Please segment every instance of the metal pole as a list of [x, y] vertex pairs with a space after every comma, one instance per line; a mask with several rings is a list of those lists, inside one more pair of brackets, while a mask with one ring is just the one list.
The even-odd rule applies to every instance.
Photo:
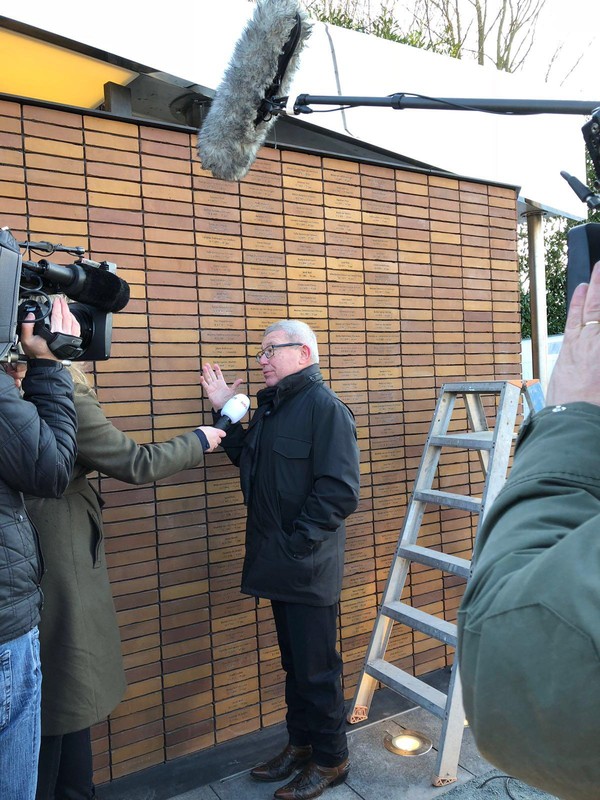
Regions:
[[527, 213], [529, 282], [531, 317], [532, 367], [533, 377], [539, 379], [545, 392], [547, 386], [548, 378], [547, 361], [548, 345], [545, 264], [543, 225], [544, 211], [535, 211]]
[[591, 115], [600, 105], [600, 101], [586, 101], [523, 99], [457, 98], [432, 98], [406, 93], [397, 93], [392, 95], [381, 97], [347, 96], [318, 96], [306, 94], [298, 95], [294, 103], [294, 114], [312, 113], [311, 105], [326, 105], [350, 107], [389, 107], [397, 110], [406, 109], [422, 109], [484, 111], [522, 115], [547, 113], [552, 114], [564, 114]]

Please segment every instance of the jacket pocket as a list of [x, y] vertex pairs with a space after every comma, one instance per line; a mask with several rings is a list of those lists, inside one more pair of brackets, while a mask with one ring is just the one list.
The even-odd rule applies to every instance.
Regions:
[[287, 589], [298, 590], [308, 586], [312, 582], [314, 570], [314, 557], [312, 549], [304, 549], [302, 553], [297, 550], [298, 544], [295, 536], [284, 535], [276, 538], [277, 549], [275, 559], [279, 566], [279, 575], [272, 577], [281, 585], [283, 592]]
[[278, 491], [277, 496], [279, 507], [280, 522], [284, 532], [289, 535], [293, 534], [294, 526], [294, 521], [298, 518], [307, 497], [303, 494]]
[[307, 459], [311, 452], [312, 442], [283, 436], [278, 436], [273, 445], [273, 451], [288, 459]]
[[25, 557], [29, 559], [38, 554], [39, 548], [37, 537], [37, 532], [34, 532], [33, 527], [29, 519], [22, 510], [14, 510], [14, 520], [22, 545], [22, 552]]
[[307, 587], [312, 581], [314, 569], [314, 557], [312, 551], [302, 553], [294, 551], [294, 547], [297, 543], [290, 535], [280, 529], [271, 531], [264, 539], [248, 570], [248, 583], [269, 596], [273, 593], [280, 598], [285, 596], [293, 597], [295, 593]]
[[272, 446], [273, 467], [277, 491], [282, 495], [302, 495], [306, 497], [311, 490], [313, 477], [312, 458], [312, 442], [295, 438], [283, 436], [277, 436]]

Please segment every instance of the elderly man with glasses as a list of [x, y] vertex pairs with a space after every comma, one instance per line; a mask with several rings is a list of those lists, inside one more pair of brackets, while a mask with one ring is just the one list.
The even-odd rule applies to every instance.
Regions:
[[[345, 518], [357, 508], [359, 490], [359, 458], [353, 414], [323, 382], [315, 333], [303, 322], [284, 319], [266, 328], [258, 358], [266, 386], [257, 395], [258, 406], [246, 429], [239, 423], [230, 427], [222, 444], [231, 461], [240, 468], [241, 485], [247, 509], [246, 549], [241, 588], [244, 593], [271, 600], [286, 683], [288, 743], [281, 753], [250, 771], [254, 780], [280, 782], [299, 772], [291, 782], [274, 792], [277, 800], [308, 800], [319, 796], [329, 786], [347, 779], [349, 767], [341, 677], [342, 661], [336, 649], [337, 611], [342, 581], [345, 543]], [[241, 380], [227, 384], [218, 365], [204, 365], [201, 382], [216, 413], [234, 393]]]

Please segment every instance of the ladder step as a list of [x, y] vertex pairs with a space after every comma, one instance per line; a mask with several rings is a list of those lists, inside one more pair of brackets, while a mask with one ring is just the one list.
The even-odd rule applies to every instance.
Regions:
[[443, 718], [445, 714], [447, 696], [438, 690], [430, 686], [423, 681], [382, 659], [377, 659], [365, 665], [365, 672], [385, 685], [439, 717]]
[[416, 545], [401, 545], [397, 550], [398, 556], [439, 570], [457, 575], [466, 579], [470, 576], [470, 561], [438, 551]]
[[466, 393], [473, 394], [501, 394], [503, 390], [505, 382], [500, 381], [477, 382], [471, 383], [467, 382], [459, 383], [450, 383], [442, 385], [442, 392], [452, 394], [462, 394]]
[[478, 431], [462, 433], [431, 436], [429, 445], [442, 447], [442, 446], [458, 448], [470, 450], [491, 450], [493, 446], [494, 431]]
[[479, 513], [481, 509], [481, 499], [464, 495], [434, 490], [428, 490], [424, 491], [415, 491], [413, 497], [415, 500], [427, 503], [466, 510], [472, 513]]
[[438, 640], [454, 647], [457, 645], [457, 626], [453, 623], [430, 614], [407, 604], [397, 601], [382, 604], [381, 609], [382, 614]]

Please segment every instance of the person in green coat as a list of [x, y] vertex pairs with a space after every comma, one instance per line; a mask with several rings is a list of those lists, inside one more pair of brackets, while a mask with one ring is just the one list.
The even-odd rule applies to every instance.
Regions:
[[45, 600], [40, 626], [42, 676], [42, 739], [36, 800], [87, 800], [94, 797], [90, 727], [105, 718], [122, 699], [126, 686], [121, 653], [119, 630], [111, 592], [104, 548], [100, 498], [86, 477], [92, 470], [133, 485], [152, 482], [203, 463], [204, 452], [212, 452], [225, 434], [214, 427], [202, 427], [158, 444], [140, 445], [116, 428], [107, 418], [83, 374], [71, 367], [75, 380], [75, 407], [78, 421], [77, 440], [78, 453], [71, 481], [62, 499], [25, 498], [27, 511], [40, 536], [45, 568], [42, 585]]
[[597, 752], [600, 735], [600, 262], [594, 269], [589, 285], [581, 284], [572, 296], [562, 348], [549, 385], [546, 409], [528, 418], [520, 431], [510, 477], [487, 514], [475, 549], [473, 574], [460, 607], [458, 623], [458, 653], [466, 714], [479, 750], [491, 763], [525, 782], [565, 800], [590, 800], [600, 797], [600, 759]]

